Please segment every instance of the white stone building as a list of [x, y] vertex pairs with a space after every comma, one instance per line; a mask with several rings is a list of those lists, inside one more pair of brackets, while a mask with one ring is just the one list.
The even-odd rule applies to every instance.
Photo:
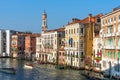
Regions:
[[80, 24], [80, 20], [75, 18], [76, 19], [73, 19], [71, 23], [67, 23], [69, 24], [65, 26], [65, 50], [66, 58], [65, 62], [66, 60], [65, 64], [68, 66], [74, 67], [77, 68], [83, 68], [84, 66], [84, 58], [85, 54], [84, 49], [84, 25]]
[[5, 56], [6, 50], [6, 34], [5, 30], [0, 30], [0, 56]]

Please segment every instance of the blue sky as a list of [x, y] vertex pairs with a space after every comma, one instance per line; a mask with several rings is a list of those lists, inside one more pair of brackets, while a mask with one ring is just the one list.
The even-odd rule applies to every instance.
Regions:
[[94, 15], [101, 13], [103, 13], [104, 14], [109, 12], [113, 10], [112, 9], [120, 5], [120, 0], [0, 0], [0, 29], [8, 29], [22, 31], [30, 31], [40, 33], [41, 31], [41, 24], [42, 19], [41, 19], [44, 9], [46, 10], [48, 17], [48, 27], [49, 29], [53, 29], [61, 27], [71, 21], [72, 18], [77, 18], [82, 19], [88, 16], [89, 13], [92, 13]]

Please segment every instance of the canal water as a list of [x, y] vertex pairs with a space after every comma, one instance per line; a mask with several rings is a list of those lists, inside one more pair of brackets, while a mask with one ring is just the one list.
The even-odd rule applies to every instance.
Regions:
[[80, 74], [85, 71], [70, 70], [65, 70], [67, 69], [63, 70], [57, 69], [53, 66], [55, 65], [45, 64], [41, 65], [37, 65], [35, 68], [31, 69], [26, 69], [24, 68], [24, 64], [27, 63], [26, 61], [22, 60], [11, 59], [5, 58], [1, 58], [0, 61], [0, 67], [14, 67], [16, 69], [17, 73], [15, 74], [9, 74], [0, 72], [0, 80], [88, 80], [90, 79], [86, 79], [86, 77]]

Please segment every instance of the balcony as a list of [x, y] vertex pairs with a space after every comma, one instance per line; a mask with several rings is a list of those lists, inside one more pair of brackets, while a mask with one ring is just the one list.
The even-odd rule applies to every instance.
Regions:
[[116, 46], [104, 46], [104, 49], [116, 49]]
[[120, 49], [120, 46], [116, 46], [116, 49]]
[[114, 32], [113, 31], [112, 36], [115, 36], [116, 34], [116, 32]]
[[119, 36], [120, 36], [120, 32], [116, 32], [116, 35]]
[[65, 47], [65, 50], [79, 50], [77, 48], [69, 47]]
[[112, 35], [112, 33], [108, 33], [103, 36], [105, 37], [111, 37]]

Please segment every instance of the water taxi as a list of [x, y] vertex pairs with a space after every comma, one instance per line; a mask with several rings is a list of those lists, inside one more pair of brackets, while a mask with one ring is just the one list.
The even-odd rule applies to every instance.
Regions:
[[31, 64], [26, 64], [25, 63], [24, 68], [31, 69], [33, 68], [33, 65]]

